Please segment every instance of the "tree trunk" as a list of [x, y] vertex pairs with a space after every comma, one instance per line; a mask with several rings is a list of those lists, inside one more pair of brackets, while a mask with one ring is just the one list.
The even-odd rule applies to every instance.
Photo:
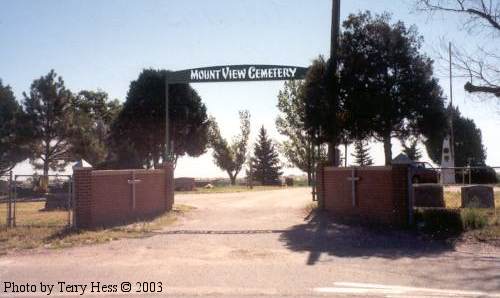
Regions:
[[46, 193], [48, 192], [48, 188], [49, 176], [48, 178], [49, 170], [49, 162], [47, 159], [44, 161], [43, 168], [43, 176], [41, 177], [41, 181], [40, 185], [42, 192]]
[[234, 185], [232, 186], [236, 185], [236, 175], [231, 174], [233, 173], [228, 172], [229, 178], [230, 176], [231, 185]]
[[387, 136], [385, 136], [383, 141], [384, 147], [385, 161], [385, 165], [391, 165], [392, 161], [392, 147], [390, 134]]
[[312, 178], [311, 180], [312, 172], [311, 174], [312, 170], [311, 170], [307, 172], [307, 180], [308, 186], [311, 186]]
[[344, 143], [344, 167], [347, 167], [347, 156], [348, 144], [346, 143]]

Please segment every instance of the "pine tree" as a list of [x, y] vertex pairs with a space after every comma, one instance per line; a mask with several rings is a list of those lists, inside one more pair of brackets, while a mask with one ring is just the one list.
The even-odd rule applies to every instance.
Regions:
[[275, 185], [280, 184], [280, 176], [282, 175], [280, 162], [276, 148], [271, 139], [267, 136], [267, 132], [263, 126], [262, 126], [259, 133], [258, 139], [254, 147], [254, 156], [251, 160], [252, 171], [252, 175], [255, 180], [260, 181], [264, 185]]
[[360, 140], [356, 140], [354, 144], [354, 150], [355, 150], [354, 154], [350, 154], [355, 158], [355, 163], [360, 166], [366, 166], [373, 165], [373, 161], [369, 153], [370, 149], [366, 141]]
[[416, 161], [420, 160], [422, 157], [422, 153], [420, 149], [418, 147], [418, 140], [416, 139], [410, 139], [409, 141], [409, 145], [407, 145], [405, 140], [401, 138], [401, 144], [403, 148], [403, 153], [407, 155], [411, 160]]

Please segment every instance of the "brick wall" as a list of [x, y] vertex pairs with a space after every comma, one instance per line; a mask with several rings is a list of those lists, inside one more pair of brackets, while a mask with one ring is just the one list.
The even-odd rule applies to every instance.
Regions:
[[[408, 199], [407, 166], [393, 166], [391, 167], [351, 167], [347, 168], [319, 167], [317, 175], [318, 186], [317, 186], [319, 199], [324, 198], [324, 208], [340, 219], [346, 219], [364, 222], [377, 223], [402, 226], [406, 224], [408, 220]], [[352, 182], [348, 180], [352, 175], [354, 169], [354, 177], [359, 177], [355, 184], [355, 195], [353, 201]]]
[[[142, 218], [156, 215], [171, 209], [174, 201], [173, 184], [173, 168], [169, 163], [164, 169], [152, 170], [94, 170], [90, 168], [74, 169], [75, 195], [75, 225], [79, 228], [94, 228], [130, 222]], [[132, 180], [137, 182], [132, 186]], [[135, 199], [134, 196], [134, 186], [135, 188]]]

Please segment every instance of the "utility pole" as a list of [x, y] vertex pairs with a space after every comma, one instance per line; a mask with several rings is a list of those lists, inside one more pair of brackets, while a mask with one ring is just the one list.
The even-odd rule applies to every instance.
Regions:
[[[330, 76], [334, 76], [336, 74], [338, 62], [337, 60], [337, 56], [339, 45], [340, 19], [340, 0], [332, 0], [331, 38], [330, 57], [330, 64], [329, 66], [330, 72], [326, 75]], [[328, 142], [328, 159], [330, 163], [334, 166], [338, 166], [337, 161], [340, 161], [339, 153], [336, 147], [338, 145], [333, 141]], [[338, 101], [338, 89], [335, 84], [335, 90], [329, 90], [334, 92], [329, 92], [332, 96], [331, 100], [337, 103]], [[327, 86], [332, 89], [332, 82], [329, 77], [327, 81]], [[335, 106], [336, 109], [336, 103]]]
[[170, 137], [169, 132], [170, 128], [169, 109], [169, 82], [167, 78], [165, 78], [165, 146], [164, 161], [163, 159], [164, 164], [171, 161], [170, 158], [171, 154], [170, 149]]
[[450, 148], [451, 156], [454, 160], [455, 159], [454, 148], [454, 138], [453, 117], [453, 93], [452, 72], [452, 44], [453, 43], [449, 42], [449, 73], [450, 79], [449, 77], [450, 83], [450, 105], [451, 109], [449, 110], [450, 136], [450, 144], [451, 142]]

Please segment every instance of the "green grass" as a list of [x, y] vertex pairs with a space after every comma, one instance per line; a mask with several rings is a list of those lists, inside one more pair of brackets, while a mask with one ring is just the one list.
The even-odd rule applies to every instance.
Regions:
[[251, 189], [246, 186], [242, 185], [230, 185], [226, 186], [215, 186], [212, 188], [198, 188], [193, 191], [180, 191], [175, 194], [197, 194], [218, 193], [235, 193], [255, 191], [277, 190], [286, 188], [287, 187], [275, 186], [255, 186]]
[[4, 254], [10, 251], [16, 251], [26, 249], [32, 249], [40, 247], [53, 248], [60, 248], [101, 243], [123, 238], [137, 238], [151, 236], [157, 231], [175, 222], [178, 216], [194, 208], [193, 207], [182, 205], [175, 205], [172, 211], [159, 216], [153, 219], [142, 221], [135, 223], [106, 229], [94, 230], [68, 230], [65, 226], [67, 222], [67, 212], [63, 211], [40, 211], [41, 207], [44, 203], [36, 202], [18, 204], [17, 215], [17, 226], [13, 228], [5, 228], [6, 207], [4, 203], [0, 205], [1, 222], [0, 229], [0, 255]]

